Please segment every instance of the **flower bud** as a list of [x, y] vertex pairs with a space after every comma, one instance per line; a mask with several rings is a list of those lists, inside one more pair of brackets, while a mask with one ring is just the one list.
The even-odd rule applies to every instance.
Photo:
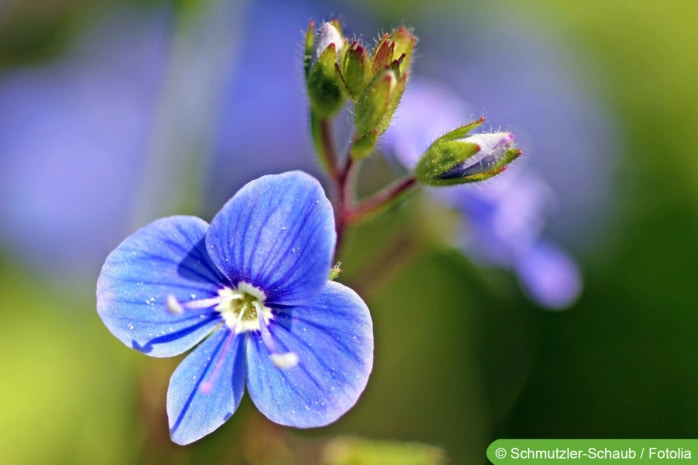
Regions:
[[392, 70], [387, 70], [375, 78], [357, 101], [355, 111], [355, 118], [357, 134], [362, 135], [375, 129], [380, 126], [388, 111], [391, 99], [391, 95], [396, 88], [397, 78]]
[[378, 138], [388, 127], [405, 88], [406, 80], [398, 78], [394, 70], [389, 68], [378, 74], [366, 88], [357, 101], [355, 107], [355, 113], [356, 137], [354, 141], [354, 146], [351, 151], [352, 155], [355, 159], [362, 158], [370, 154]]
[[395, 43], [390, 38], [390, 34], [384, 34], [384, 35], [379, 42], [376, 47], [374, 54], [372, 68], [374, 75], [381, 71], [381, 70], [389, 67], [393, 61], [393, 57], [395, 49]]
[[409, 72], [413, 53], [417, 38], [404, 27], [400, 27], [391, 33], [391, 37], [395, 44], [393, 56], [395, 60], [399, 62], [399, 72], [402, 74]]
[[389, 34], [384, 34], [379, 41], [376, 47], [373, 58], [372, 67], [374, 75], [384, 68], [393, 67], [400, 76], [409, 72], [412, 57], [417, 38], [404, 27], [400, 27]]
[[[364, 92], [369, 91], [369, 87], [376, 82], [377, 78], [389, 70], [393, 72], [401, 88], [405, 87], [415, 43], [418, 39], [405, 28], [401, 27], [388, 34], [384, 34], [378, 42], [372, 54], [369, 54], [364, 45], [355, 40], [343, 53], [340, 62], [340, 75], [346, 91], [350, 98], [355, 102], [362, 98]], [[394, 110], [398, 103], [402, 93], [393, 93], [395, 101], [390, 104]]]
[[513, 135], [510, 133], [492, 133], [490, 134], [476, 134], [463, 140], [463, 142], [476, 145], [479, 150], [473, 155], [464, 161], [445, 172], [439, 175], [439, 179], [470, 178], [476, 175], [487, 173], [497, 170], [493, 175], [503, 170], [505, 166], [501, 162], [508, 163], [512, 158], [507, 158], [509, 150], [517, 151], [517, 149], [511, 149], [513, 142]]
[[471, 129], [480, 125], [484, 119], [475, 122], [451, 132], [440, 138], [432, 144], [419, 161], [415, 170], [415, 175], [418, 181], [425, 184], [435, 186], [446, 186], [481, 181], [489, 178], [503, 171], [510, 162], [520, 155], [520, 150], [514, 147], [514, 139], [512, 133], [504, 132], [475, 134], [470, 136], [464, 137]]
[[326, 22], [321, 25], [316, 36], [313, 31], [315, 23], [311, 22], [306, 35], [304, 60], [305, 64], [306, 84], [312, 109], [319, 117], [329, 117], [334, 115], [344, 106], [345, 98], [341, 77], [338, 72], [340, 54], [345, 42], [340, 31], [338, 23], [335, 21], [331, 23]]
[[366, 87], [373, 77], [369, 61], [370, 57], [365, 47], [355, 40], [347, 50], [342, 63], [341, 69], [344, 83], [351, 99], [355, 101]]
[[342, 36], [335, 23], [325, 22], [320, 27], [317, 36], [317, 41], [315, 47], [316, 58], [319, 58], [328, 47], [332, 44], [334, 44], [337, 55], [339, 55], [344, 45], [345, 40]]
[[355, 105], [355, 115], [356, 135], [350, 153], [354, 159], [364, 158], [372, 152], [379, 136], [387, 130], [406, 88], [413, 49], [417, 39], [406, 28], [401, 27], [388, 34], [384, 34], [377, 44], [370, 64], [368, 55], [363, 47], [356, 43], [352, 45], [345, 55], [342, 72], [343, 82]]

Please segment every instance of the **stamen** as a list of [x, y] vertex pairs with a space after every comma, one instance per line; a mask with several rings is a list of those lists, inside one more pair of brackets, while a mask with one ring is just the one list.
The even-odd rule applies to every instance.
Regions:
[[270, 352], [277, 352], [275, 344], [267, 327], [267, 323], [263, 317], [262, 313], [258, 307], [258, 305], [255, 301], [255, 307], [257, 311], [258, 321], [261, 334], [262, 338], [264, 344]]
[[[221, 302], [222, 298], [221, 296], [209, 298], [188, 301], [183, 303], [179, 302], [173, 294], [168, 294], [165, 300], [166, 306], [168, 311], [173, 314], [182, 314], [186, 310], [201, 309], [211, 307], [217, 305]], [[235, 296], [226, 297], [230, 300], [241, 297]]]
[[173, 294], [168, 294], [166, 297], [166, 306], [168, 311], [173, 314], [182, 314], [184, 311], [184, 309]]
[[[211, 307], [219, 304], [224, 298], [223, 296], [217, 296], [219, 297], [214, 297], [202, 299], [187, 301], [181, 305], [186, 309], [201, 309]], [[225, 299], [230, 300], [235, 299], [237, 296], [225, 296]]]
[[268, 324], [270, 319], [268, 315], [265, 315], [264, 308], [260, 303], [255, 301], [251, 304], [254, 306], [258, 319], [259, 324], [261, 330], [262, 326], [265, 329], [271, 343], [273, 344], [273, 341], [271, 340], [271, 336], [266, 327]]
[[266, 348], [269, 350], [271, 359], [275, 366], [280, 369], [288, 369], [297, 365], [299, 360], [298, 355], [293, 352], [287, 352], [283, 353], [278, 350], [268, 329], [267, 323], [262, 315], [261, 308], [256, 307], [259, 303], [255, 302], [255, 306], [257, 309], [259, 324], [262, 340]]
[[284, 353], [271, 353], [271, 359], [274, 364], [277, 368], [284, 369], [292, 368], [298, 364], [299, 359], [296, 353], [292, 352], [288, 352]]

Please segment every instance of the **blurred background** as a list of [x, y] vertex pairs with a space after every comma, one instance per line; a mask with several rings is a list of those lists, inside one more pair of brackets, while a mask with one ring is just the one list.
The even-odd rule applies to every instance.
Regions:
[[[698, 436], [698, 324], [695, 265], [698, 261], [698, 117], [697, 2], [610, 1], [603, 2], [412, 0], [357, 1], [207, 0], [195, 1], [5, 0], [0, 3], [0, 303], [0, 462], [9, 464], [438, 463], [444, 453], [452, 463], [486, 463], [485, 447], [496, 438], [682, 438]], [[104, 328], [95, 310], [94, 285], [105, 257], [125, 236], [156, 218], [175, 213], [198, 215], [208, 220], [243, 183], [262, 174], [300, 168], [322, 177], [309, 140], [301, 63], [303, 34], [310, 20], [340, 18], [347, 34], [373, 44], [379, 33], [406, 24], [420, 37], [413, 79], [438, 84], [472, 117], [487, 116], [486, 129], [512, 130], [525, 154], [515, 175], [536, 184], [534, 189], [509, 189], [497, 201], [488, 193], [511, 181], [495, 179], [462, 195], [488, 199], [489, 210], [509, 212], [497, 221], [521, 222], [507, 240], [488, 241], [501, 230], [454, 202], [424, 190], [384, 216], [352, 231], [341, 257], [346, 269], [340, 280], [357, 289], [373, 311], [376, 345], [374, 372], [358, 405], [332, 427], [309, 431], [282, 430], [266, 422], [247, 399], [223, 428], [192, 446], [180, 447], [169, 442], [165, 405], [168, 378], [179, 360], [154, 360], [123, 346]], [[385, 158], [374, 156], [364, 167], [366, 190], [401, 170], [384, 145]], [[516, 248], [520, 232], [555, 252], [520, 261], [496, 255], [507, 247]], [[381, 451], [403, 447], [411, 462], [350, 461], [348, 450], [371, 457], [371, 444], [345, 438], [379, 441]], [[573, 284], [559, 296], [561, 273]]]

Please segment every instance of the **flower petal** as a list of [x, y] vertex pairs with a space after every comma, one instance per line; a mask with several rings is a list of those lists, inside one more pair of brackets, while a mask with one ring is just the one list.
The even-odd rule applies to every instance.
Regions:
[[299, 359], [298, 364], [292, 368], [280, 369], [275, 366], [259, 334], [250, 333], [247, 345], [247, 385], [251, 398], [261, 412], [274, 422], [284, 425], [303, 428], [323, 426], [336, 420], [353, 406], [366, 386], [373, 362], [373, 341], [372, 324], [368, 308], [354, 291], [338, 283], [328, 282], [320, 295], [307, 305], [282, 311], [268, 326], [275, 342], [280, 350], [295, 353]]
[[322, 288], [328, 277], [336, 238], [332, 207], [318, 181], [303, 172], [296, 171], [277, 175], [264, 176], [247, 184], [229, 201], [213, 219], [206, 240], [207, 249], [214, 263], [226, 274], [233, 285], [243, 281], [262, 289], [267, 294], [267, 303], [280, 303], [286, 305], [295, 305], [315, 296]]
[[186, 357], [171, 376], [167, 398], [167, 408], [171, 438], [176, 444], [184, 445], [195, 441], [212, 432], [223, 424], [237, 409], [244, 391], [244, 355], [242, 351], [244, 338], [236, 335], [228, 329], [217, 331]]
[[125, 344], [151, 356], [162, 357], [177, 355], [191, 348], [208, 334], [219, 321], [217, 315], [209, 309], [187, 310], [179, 314], [168, 311], [165, 304], [167, 294], [173, 294], [180, 302], [216, 296], [218, 284], [223, 279], [206, 254], [204, 240], [207, 224], [197, 217], [175, 216], [158, 220], [142, 228], [123, 241], [107, 258], [100, 274], [97, 285], [97, 306], [98, 312], [108, 329]]
[[541, 241], [517, 257], [515, 265], [518, 276], [527, 293], [541, 305], [550, 309], [563, 309], [573, 304], [579, 296], [582, 286], [582, 280], [579, 269], [575, 263], [568, 255], [553, 244], [546, 241]]

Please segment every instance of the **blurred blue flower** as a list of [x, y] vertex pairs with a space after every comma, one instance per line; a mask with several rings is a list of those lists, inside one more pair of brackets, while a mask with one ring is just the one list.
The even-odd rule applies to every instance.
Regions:
[[[238, 59], [233, 63], [232, 76], [225, 89], [224, 102], [216, 122], [212, 157], [206, 184], [208, 204], [219, 205], [250, 177], [256, 177], [272, 171], [300, 169], [316, 174], [320, 173], [314, 154], [309, 134], [308, 105], [302, 76], [302, 39], [312, 13], [304, 3], [296, 4], [267, 0], [248, 4], [241, 26], [249, 28], [242, 36], [253, 37], [253, 45], [240, 47]], [[258, 24], [265, 24], [265, 30], [274, 33], [258, 34], [253, 26]], [[273, 50], [273, 60], [266, 54], [264, 50]]]
[[[579, 250], [590, 251], [597, 246], [599, 237], [615, 219], [616, 200], [620, 197], [614, 190], [618, 184], [613, 179], [618, 160], [620, 132], [603, 97], [603, 82], [593, 60], [573, 41], [568, 41], [545, 21], [523, 10], [518, 14], [505, 13], [487, 3], [456, 11], [432, 9], [416, 18], [413, 25], [420, 36], [420, 58], [414, 62], [415, 75], [426, 77], [443, 83], [468, 104], [461, 115], [467, 122], [484, 115], [493, 130], [503, 130], [514, 134], [527, 162], [545, 181], [554, 195], [554, 208], [546, 218], [546, 230]], [[449, 124], [463, 124], [457, 120]]]
[[[482, 262], [513, 269], [527, 293], [541, 305], [551, 308], [565, 307], [577, 298], [581, 285], [580, 274], [574, 261], [541, 234], [544, 226], [546, 213], [553, 198], [550, 190], [537, 173], [524, 160], [515, 163], [491, 181], [477, 186], [457, 186], [429, 191], [440, 201], [459, 210], [466, 224], [459, 243], [469, 255]], [[433, 81], [413, 79], [395, 115], [395, 124], [385, 133], [384, 149], [392, 154], [406, 167], [412, 169], [422, 154], [436, 138], [470, 120], [464, 103], [444, 85]]]
[[138, 15], [122, 11], [110, 11], [107, 18], [92, 18], [93, 26], [67, 55], [49, 63], [21, 69], [4, 70], [0, 77], [0, 177], [0, 220], [3, 225], [0, 231], [0, 246], [39, 271], [63, 277], [95, 272], [102, 258], [125, 233], [131, 220], [150, 138], [151, 122], [156, 106], [165, 50], [165, 15]]
[[367, 306], [353, 290], [328, 280], [336, 237], [332, 208], [317, 180], [300, 171], [262, 177], [245, 185], [208, 224], [196, 217], [176, 216], [157, 220], [131, 235], [107, 257], [97, 284], [97, 310], [109, 330], [125, 344], [154, 357], [176, 356], [199, 344], [174, 372], [170, 381], [167, 404], [171, 436], [174, 442], [186, 445], [214, 431], [237, 410], [246, 384], [252, 399], [263, 414], [278, 424], [303, 428], [322, 426], [334, 421], [354, 405], [367, 382], [373, 359], [372, 325]]

